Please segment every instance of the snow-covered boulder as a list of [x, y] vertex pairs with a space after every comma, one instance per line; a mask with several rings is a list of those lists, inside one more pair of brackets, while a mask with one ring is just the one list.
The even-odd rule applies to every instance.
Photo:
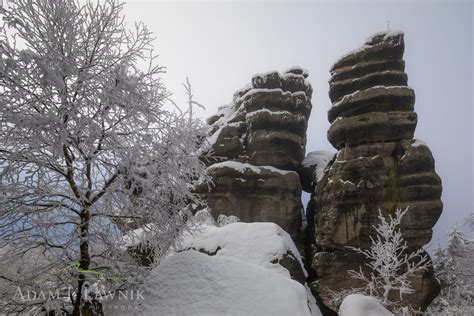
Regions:
[[269, 315], [321, 315], [307, 286], [293, 279], [290, 271], [281, 265], [279, 261], [290, 256], [305, 275], [300, 255], [289, 235], [274, 223], [241, 223], [237, 222], [221, 226], [203, 224], [184, 236], [182, 242], [173, 253], [151, 272], [142, 287], [140, 299], [124, 300], [117, 299], [103, 303], [105, 315], [113, 315], [122, 310], [141, 315]]
[[391, 316], [394, 314], [389, 311], [375, 298], [370, 296], [366, 296], [359, 294], [353, 294], [347, 296], [343, 301], [339, 309], [339, 316]]
[[200, 232], [196, 235], [186, 236], [180, 246], [181, 250], [193, 249], [208, 254], [220, 256], [229, 256], [268, 268], [279, 272], [304, 284], [307, 274], [304, 269], [302, 260], [297, 248], [288, 233], [274, 223], [232, 223], [221, 227], [208, 225], [204, 225], [199, 228]]

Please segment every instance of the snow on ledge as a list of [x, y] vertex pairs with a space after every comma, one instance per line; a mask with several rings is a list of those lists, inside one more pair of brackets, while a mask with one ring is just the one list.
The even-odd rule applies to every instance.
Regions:
[[322, 150], [317, 151], [313, 151], [307, 154], [307, 157], [303, 160], [302, 165], [304, 167], [315, 167], [315, 176], [318, 182], [322, 180], [324, 174], [324, 170], [325, 170], [328, 164], [334, 157], [335, 153], [328, 151]]
[[411, 147], [418, 147], [423, 146], [428, 147], [426, 143], [424, 141], [417, 139], [415, 139], [413, 143], [412, 142]]
[[346, 103], [350, 100], [359, 98], [362, 98], [364, 95], [376, 90], [382, 91], [386, 94], [392, 93], [397, 90], [397, 95], [412, 95], [414, 90], [409, 86], [387, 86], [379, 85], [368, 88], [364, 90], [357, 90], [349, 94], [343, 96], [342, 99], [332, 105], [332, 108], [340, 106], [342, 104]]
[[381, 304], [376, 298], [359, 294], [352, 294], [345, 297], [339, 309], [339, 316], [393, 316], [393, 313], [384, 308]]
[[267, 222], [245, 223], [241, 222], [236, 222], [219, 227], [208, 225], [202, 225], [200, 230], [196, 233], [185, 236], [180, 244], [179, 249], [189, 249], [204, 250], [208, 253], [216, 253], [217, 256], [226, 256], [231, 257], [268, 268], [273, 269], [290, 278], [289, 272], [279, 265], [270, 262], [280, 259], [286, 254], [290, 252], [300, 264], [303, 271], [307, 275], [300, 255], [296, 247], [289, 234], [277, 225], [278, 224]]
[[282, 73], [286, 74], [289, 73], [293, 73], [293, 71], [297, 71], [302, 73], [300, 74], [307, 77], [309, 74], [308, 70], [305, 68], [298, 66], [293, 66], [287, 69]]
[[255, 166], [247, 163], [243, 163], [235, 161], [226, 161], [218, 163], [212, 165], [208, 167], [208, 171], [209, 169], [228, 168], [233, 169], [239, 172], [239, 173], [252, 172], [258, 174], [260, 174], [262, 169], [264, 169], [277, 173], [284, 175], [291, 173], [294, 173], [294, 171], [281, 170], [271, 166]]
[[339, 57], [335, 63], [331, 66], [331, 70], [333, 70], [336, 64], [337, 64], [348, 57], [352, 55], [355, 55], [359, 53], [372, 48], [374, 46], [371, 44], [366, 44], [372, 42], [374, 38], [380, 36], [384, 35], [383, 40], [384, 41], [388, 40], [389, 38], [394, 37], [401, 35], [405, 35], [403, 31], [395, 30], [387, 30], [389, 31], [385, 31], [376, 33], [371, 36], [362, 44], [357, 48]]
[[383, 36], [383, 41], [385, 41], [390, 38], [392, 37], [396, 37], [402, 35], [404, 35], [404, 32], [400, 30], [388, 30], [386, 31], [382, 31], [374, 34], [367, 38], [366, 43], [369, 42], [374, 41], [372, 40], [376, 37]]

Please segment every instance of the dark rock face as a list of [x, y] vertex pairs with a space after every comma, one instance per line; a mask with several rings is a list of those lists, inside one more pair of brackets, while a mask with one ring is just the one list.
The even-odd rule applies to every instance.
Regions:
[[[407, 86], [407, 76], [404, 72], [403, 50], [404, 51], [403, 33], [382, 33], [372, 37], [359, 49], [340, 59], [331, 69], [330, 90], [329, 94], [333, 104], [327, 115], [332, 126], [328, 129], [328, 139], [338, 151], [335, 159], [331, 162], [315, 188], [309, 213], [314, 215], [315, 228], [314, 235], [316, 250], [312, 264], [312, 288], [329, 308], [336, 310], [337, 306], [331, 306], [329, 290], [349, 289], [354, 286], [354, 280], [347, 274], [347, 270], [357, 270], [366, 263], [364, 258], [345, 247], [350, 246], [365, 249], [371, 248], [370, 236], [374, 236], [375, 232], [372, 226], [378, 223], [379, 208], [386, 217], [398, 208], [409, 208], [401, 223], [401, 233], [411, 249], [416, 249], [428, 243], [432, 236], [432, 228], [442, 212], [441, 191], [441, 181], [434, 170], [434, 160], [427, 146], [413, 138], [418, 116], [413, 112], [415, 99], [414, 91]], [[412, 285], [416, 292], [403, 300], [415, 308], [426, 308], [438, 292], [438, 284], [431, 270], [413, 277]]]
[[271, 263], [280, 265], [286, 269], [287, 269], [290, 274], [291, 278], [304, 285], [306, 284], [306, 276], [304, 271], [303, 268], [300, 263], [292, 252], [288, 251], [285, 255], [283, 255], [281, 259], [275, 260], [274, 259]]
[[196, 192], [204, 199], [211, 210], [212, 215], [216, 218], [221, 214], [226, 215], [235, 215], [243, 222], [274, 222], [294, 237], [298, 233], [301, 226], [301, 187], [297, 173], [292, 171], [285, 171], [270, 167], [259, 167], [247, 164], [229, 161], [212, 165], [207, 169], [214, 183], [210, 190], [206, 184], [196, 188]]
[[324, 174], [325, 169], [330, 162], [330, 161], [334, 159], [335, 153], [323, 150], [318, 151], [313, 151], [307, 154], [306, 158], [303, 161], [297, 171], [300, 177], [301, 184], [304, 191], [309, 193], [313, 193], [315, 188], [318, 181], [321, 181]]
[[210, 188], [206, 186], [197, 187], [196, 191], [204, 198], [216, 219], [219, 214], [238, 216], [243, 222], [252, 222], [267, 221], [277, 223], [294, 238], [299, 234], [302, 220], [301, 187], [299, 178], [296, 172], [304, 158], [305, 152], [307, 124], [311, 109], [312, 87], [306, 79], [308, 75], [306, 71], [298, 67], [293, 67], [282, 74], [274, 72], [256, 75], [251, 79], [251, 84], [236, 92], [231, 105], [220, 108], [218, 113], [207, 120], [211, 127], [209, 140], [212, 148], [212, 156], [208, 161], [208, 170], [213, 182]]

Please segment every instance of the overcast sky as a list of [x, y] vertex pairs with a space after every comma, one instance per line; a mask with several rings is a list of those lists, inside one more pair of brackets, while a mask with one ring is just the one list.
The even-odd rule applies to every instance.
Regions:
[[426, 142], [431, 149], [436, 161], [436, 170], [443, 180], [443, 192], [444, 212], [435, 228], [433, 243], [443, 240], [450, 226], [463, 223], [463, 219], [474, 210], [473, 165], [473, 23], [474, 8], [471, 1], [282, 1], [203, 2], [199, 1], [141, 1], [133, 0], [126, 3], [125, 12], [129, 21], [143, 20], [157, 36], [156, 49], [160, 56], [159, 62], [168, 68], [165, 78], [168, 88], [175, 92], [175, 99], [181, 103], [185, 101], [181, 84], [188, 75], [194, 88], [195, 99], [207, 107], [207, 111], [197, 110], [198, 116], [207, 117], [216, 112], [218, 106], [230, 102], [234, 91], [246, 84], [253, 74], [273, 70], [282, 71], [295, 64], [308, 69], [314, 92], [312, 101], [313, 107], [308, 129], [307, 151], [323, 149], [334, 150], [325, 137], [328, 128], [327, 111], [331, 105], [328, 95], [329, 68], [340, 56], [356, 48], [371, 34], [387, 29], [387, 20], [391, 29], [404, 30], [406, 47], [404, 56], [410, 86], [415, 89], [418, 118], [416, 137]]

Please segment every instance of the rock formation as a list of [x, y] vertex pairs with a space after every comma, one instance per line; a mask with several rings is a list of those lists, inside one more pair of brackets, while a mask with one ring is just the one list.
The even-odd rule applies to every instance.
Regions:
[[[326, 167], [325, 172], [316, 182], [308, 214], [315, 217], [314, 237], [316, 252], [313, 257], [312, 289], [329, 309], [337, 310], [330, 300], [330, 291], [338, 291], [357, 286], [347, 273], [348, 270], [358, 270], [360, 266], [364, 267], [365, 259], [351, 250], [347, 246], [368, 249], [371, 244], [370, 236], [376, 235], [373, 227], [378, 221], [379, 209], [386, 217], [398, 208], [410, 207], [401, 224], [401, 232], [411, 250], [417, 249], [431, 241], [432, 229], [442, 212], [441, 191], [441, 181], [434, 170], [434, 160], [428, 147], [413, 137], [418, 117], [414, 111], [415, 93], [407, 84], [407, 76], [404, 70], [404, 35], [400, 32], [384, 32], [373, 36], [360, 48], [343, 57], [332, 66], [329, 95], [333, 105], [327, 114], [331, 125], [328, 131], [328, 140], [338, 151], [335, 159]], [[415, 294], [404, 296], [404, 303], [416, 308], [426, 308], [438, 292], [439, 286], [431, 270], [411, 279]]]
[[[307, 124], [311, 109], [312, 88], [303, 69], [295, 67], [282, 74], [273, 72], [254, 76], [250, 84], [236, 93], [231, 104], [220, 108], [217, 114], [209, 118], [211, 155], [205, 155], [212, 184], [196, 186], [196, 192], [200, 194], [216, 219], [220, 214], [238, 216], [242, 222], [274, 222], [288, 232], [301, 248], [312, 292], [319, 301], [322, 311], [328, 315], [337, 310], [330, 293], [361, 286], [346, 273], [350, 270], [366, 269], [366, 259], [347, 247], [369, 249], [380, 210], [385, 217], [393, 214], [397, 209], [409, 207], [401, 223], [401, 232], [411, 251], [419, 249], [431, 240], [432, 230], [442, 211], [441, 192], [441, 181], [434, 170], [434, 160], [428, 146], [413, 138], [418, 116], [414, 111], [415, 93], [407, 84], [407, 75], [404, 71], [404, 40], [402, 32], [385, 32], [374, 35], [360, 48], [341, 58], [332, 68], [329, 95], [333, 105], [328, 113], [329, 123], [328, 140], [337, 150], [336, 154], [323, 151], [310, 152], [304, 160]], [[403, 297], [404, 304], [424, 310], [438, 293], [439, 287], [431, 269], [411, 277], [414, 293]], [[312, 194], [307, 209], [307, 227], [303, 235], [301, 196], [302, 189]]]
[[254, 75], [250, 84], [236, 93], [231, 104], [220, 108], [218, 113], [207, 120], [211, 127], [210, 139], [212, 156], [209, 160], [208, 172], [212, 180], [212, 186], [202, 185], [195, 189], [201, 195], [216, 218], [220, 214], [238, 216], [242, 222], [273, 222], [279, 225], [295, 239], [299, 234], [302, 223], [301, 184], [296, 171], [304, 158], [305, 152], [307, 122], [310, 115], [312, 88], [306, 79], [308, 75], [306, 71], [296, 66], [281, 74], [277, 72]]

